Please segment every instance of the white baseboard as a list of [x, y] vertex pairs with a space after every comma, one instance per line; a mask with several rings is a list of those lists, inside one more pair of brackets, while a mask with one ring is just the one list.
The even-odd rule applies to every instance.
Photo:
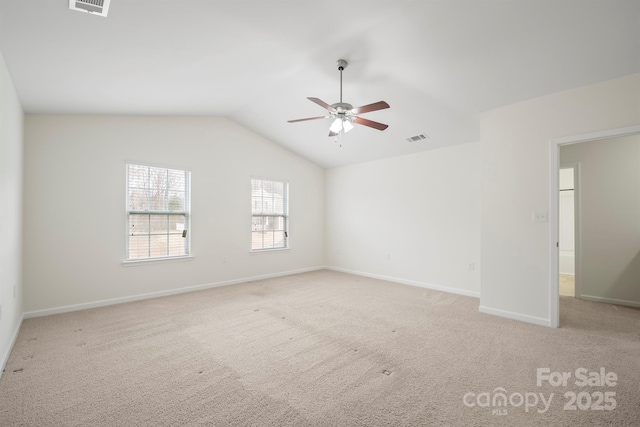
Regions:
[[498, 309], [490, 308], [483, 305], [479, 306], [479, 312], [487, 314], [497, 316], [520, 321], [534, 324], [544, 326], [551, 327], [551, 323], [549, 319], [540, 318], [538, 317], [521, 314]]
[[427, 283], [403, 279], [400, 278], [368, 273], [351, 270], [338, 267], [327, 266], [326, 269], [351, 274], [377, 279], [399, 283], [433, 290], [479, 298], [481, 293], [470, 291]]
[[607, 298], [581, 294], [579, 298], [582, 299], [591, 301], [595, 302], [599, 302], [612, 304], [640, 308], [640, 302]]
[[20, 319], [13, 335], [5, 354], [2, 357], [0, 365], [0, 378], [3, 373], [10, 355], [18, 336], [24, 317], [24, 313], [20, 318]]
[[313, 271], [321, 270], [325, 268], [324, 266], [313, 267], [263, 275], [242, 278], [180, 288], [168, 290], [123, 297], [65, 306], [33, 311], [25, 312], [23, 316], [26, 319], [70, 312], [136, 301], [179, 294], [184, 293], [231, 285], [272, 278], [286, 276]]

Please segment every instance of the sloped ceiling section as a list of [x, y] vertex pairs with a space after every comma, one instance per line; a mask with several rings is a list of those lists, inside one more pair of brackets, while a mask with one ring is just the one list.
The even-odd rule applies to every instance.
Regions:
[[[437, 0], [425, 0], [277, 1], [247, 0], [228, 2], [189, 0], [112, 0], [107, 18], [71, 12], [65, 1], [37, 0], [0, 0], [0, 46], [26, 113], [205, 115], [225, 116], [326, 168], [479, 140], [478, 112], [551, 93], [640, 72], [640, 2], [636, 0]], [[357, 106], [385, 99], [392, 109], [368, 113], [365, 117], [391, 125], [385, 132], [359, 126], [343, 138], [341, 147], [328, 136], [328, 120], [288, 124], [289, 119], [322, 115], [325, 111], [305, 98], [313, 95], [331, 104], [339, 100], [339, 75], [334, 62], [341, 57], [350, 61], [344, 73], [344, 101]], [[411, 143], [406, 138], [423, 133], [429, 138]]]

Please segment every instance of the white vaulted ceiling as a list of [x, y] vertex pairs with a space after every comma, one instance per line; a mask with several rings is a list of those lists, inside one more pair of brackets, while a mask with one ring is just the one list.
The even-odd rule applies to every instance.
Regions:
[[[326, 168], [479, 140], [478, 112], [543, 95], [640, 72], [640, 1], [634, 0], [353, 0], [349, 1], [259, 0], [112, 0], [107, 19], [69, 10], [67, 0], [0, 0], [0, 47], [26, 113], [166, 115], [223, 115]], [[345, 136], [341, 149], [328, 136], [329, 120], [289, 124], [286, 120], [321, 115], [325, 111], [305, 98], [312, 95], [332, 104], [339, 99], [339, 75], [334, 61], [342, 57], [350, 62], [344, 73], [344, 101], [357, 106], [385, 99], [392, 108], [363, 115], [390, 126], [383, 132], [360, 126]], [[430, 138], [419, 142], [407, 142], [405, 138], [425, 132]]]

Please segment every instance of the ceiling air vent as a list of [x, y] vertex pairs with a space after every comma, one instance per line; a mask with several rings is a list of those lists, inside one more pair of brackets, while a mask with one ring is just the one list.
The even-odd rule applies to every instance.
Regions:
[[72, 10], [80, 11], [88, 13], [105, 17], [107, 16], [110, 0], [69, 0], [69, 8]]
[[407, 138], [408, 143], [409, 142], [413, 142], [423, 140], [429, 138], [424, 134], [421, 134]]

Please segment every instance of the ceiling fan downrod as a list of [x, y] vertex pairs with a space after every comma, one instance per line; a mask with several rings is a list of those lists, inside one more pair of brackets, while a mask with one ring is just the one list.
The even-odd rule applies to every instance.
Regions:
[[343, 101], [342, 80], [342, 73], [344, 69], [348, 66], [348, 62], [347, 61], [343, 59], [338, 59], [337, 62], [338, 69], [340, 72], [340, 102], [342, 105]]

